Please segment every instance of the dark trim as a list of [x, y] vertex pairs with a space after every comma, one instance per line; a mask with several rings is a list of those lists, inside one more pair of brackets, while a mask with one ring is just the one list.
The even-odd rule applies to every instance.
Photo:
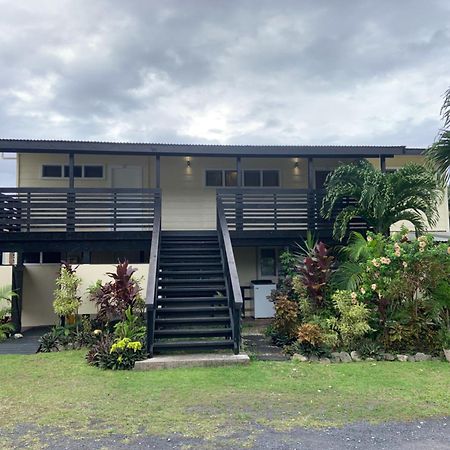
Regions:
[[75, 156], [73, 152], [69, 154], [69, 188], [74, 188], [74, 172], [75, 160]]
[[226, 145], [186, 144], [134, 143], [72, 141], [33, 140], [0, 139], [0, 152], [27, 153], [68, 153], [72, 152], [78, 154], [121, 154], [140, 155], [185, 156], [190, 155], [230, 157], [242, 156], [249, 157], [369, 157], [375, 157], [382, 154], [387, 155], [400, 155], [410, 153], [418, 149], [408, 149], [404, 146], [352, 146], [326, 145], [322, 146], [308, 145], [287, 146], [279, 145]]
[[307, 185], [308, 189], [313, 189], [314, 187], [314, 173], [313, 158], [308, 158], [307, 161]]
[[17, 252], [17, 263], [12, 269], [12, 289], [15, 294], [12, 299], [11, 304], [11, 318], [15, 333], [20, 333], [22, 328], [22, 316], [23, 294], [23, 281], [24, 273], [23, 256], [21, 252]]
[[160, 173], [160, 156], [161, 155], [157, 154], [155, 160], [155, 185], [156, 189], [160, 189], [160, 182], [161, 178]]
[[384, 156], [380, 156], [380, 168], [381, 172], [385, 173], [386, 171], [386, 158]]

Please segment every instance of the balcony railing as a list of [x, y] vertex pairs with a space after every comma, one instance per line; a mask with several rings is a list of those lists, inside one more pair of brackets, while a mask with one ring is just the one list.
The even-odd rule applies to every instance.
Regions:
[[80, 231], [152, 231], [155, 215], [155, 206], [159, 201], [161, 191], [154, 189], [84, 188], [0, 188], [0, 232], [30, 232], [49, 231], [53, 232]]
[[[243, 188], [232, 188], [228, 189], [218, 189], [217, 195], [223, 207], [229, 229], [236, 232], [249, 231], [288, 231], [305, 232], [309, 230], [331, 234], [335, 217], [343, 207], [354, 204], [354, 200], [348, 199], [341, 202], [336, 206], [330, 220], [323, 219], [320, 213], [322, 202], [325, 192], [321, 190], [295, 189]], [[368, 227], [362, 219], [354, 219], [350, 225], [350, 230], [364, 230]]]

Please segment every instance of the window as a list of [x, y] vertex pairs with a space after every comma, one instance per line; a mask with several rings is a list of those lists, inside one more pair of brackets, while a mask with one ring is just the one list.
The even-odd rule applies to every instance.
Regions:
[[279, 170], [244, 170], [244, 187], [279, 187], [280, 183]]
[[205, 185], [208, 187], [233, 187], [237, 186], [237, 170], [206, 170], [205, 175]]
[[211, 187], [222, 187], [223, 185], [223, 174], [221, 170], [207, 170], [206, 173], [206, 186]]
[[[81, 178], [82, 176], [82, 166], [77, 165], [75, 166], [74, 167], [74, 177], [77, 178]], [[69, 167], [70, 166], [66, 165], [64, 167], [64, 177], [67, 178], [69, 177]]]
[[103, 166], [99, 165], [85, 165], [84, 168], [84, 177], [87, 178], [103, 178]]
[[260, 187], [261, 185], [261, 175], [260, 171], [254, 170], [245, 170], [244, 173], [244, 186], [249, 187]]
[[42, 263], [61, 263], [61, 253], [59, 252], [43, 252], [42, 255]]
[[43, 165], [42, 168], [42, 177], [57, 178], [61, 178], [62, 174], [62, 167], [59, 165]]
[[225, 173], [225, 186], [230, 187], [235, 187], [238, 185], [237, 172], [238, 171], [230, 170], [226, 170]]
[[[74, 165], [74, 178], [103, 178], [104, 174], [104, 167], [101, 165]], [[69, 178], [69, 165], [42, 165], [42, 177], [45, 178]]]
[[277, 275], [277, 253], [275, 248], [260, 248], [260, 274], [262, 277], [266, 276], [273, 277]]

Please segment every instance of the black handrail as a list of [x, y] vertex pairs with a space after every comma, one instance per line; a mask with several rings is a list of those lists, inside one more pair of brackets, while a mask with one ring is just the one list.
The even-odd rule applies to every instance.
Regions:
[[156, 301], [158, 293], [158, 278], [161, 228], [161, 196], [159, 191], [155, 196], [155, 201], [154, 218], [151, 243], [150, 251], [146, 298], [147, 326], [147, 352], [150, 358], [153, 356], [154, 335], [156, 314]]
[[238, 354], [240, 350], [241, 332], [241, 313], [243, 306], [243, 301], [236, 264], [235, 261], [230, 235], [223, 205], [219, 195], [217, 198], [217, 228], [220, 245], [222, 250], [227, 288], [228, 299], [228, 303], [232, 319], [232, 333], [234, 344], [234, 353]]

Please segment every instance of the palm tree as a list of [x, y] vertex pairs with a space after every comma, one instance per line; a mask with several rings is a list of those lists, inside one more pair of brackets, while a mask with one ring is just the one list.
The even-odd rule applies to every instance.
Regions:
[[439, 174], [443, 176], [444, 181], [448, 183], [450, 180], [450, 105], [450, 87], [444, 95], [444, 102], [441, 109], [441, 113], [444, 125], [438, 136], [436, 141], [432, 146], [427, 149], [426, 154], [433, 167], [437, 170]]
[[391, 225], [398, 221], [405, 220], [410, 221], [414, 226], [417, 234], [425, 230], [427, 223], [431, 226], [435, 225], [438, 219], [438, 206], [442, 198], [442, 190], [432, 170], [428, 169], [423, 166], [411, 163], [392, 173], [385, 173], [377, 169], [366, 160], [362, 160], [357, 163], [342, 165], [329, 175], [325, 183], [326, 193], [322, 204], [321, 213], [324, 218], [331, 219], [333, 211], [341, 200], [349, 197], [357, 201], [352, 205], [346, 206], [337, 214], [334, 225], [333, 234], [336, 239], [342, 240], [346, 233], [349, 222], [354, 218], [359, 217], [366, 221], [368, 225], [374, 231], [388, 236]]

